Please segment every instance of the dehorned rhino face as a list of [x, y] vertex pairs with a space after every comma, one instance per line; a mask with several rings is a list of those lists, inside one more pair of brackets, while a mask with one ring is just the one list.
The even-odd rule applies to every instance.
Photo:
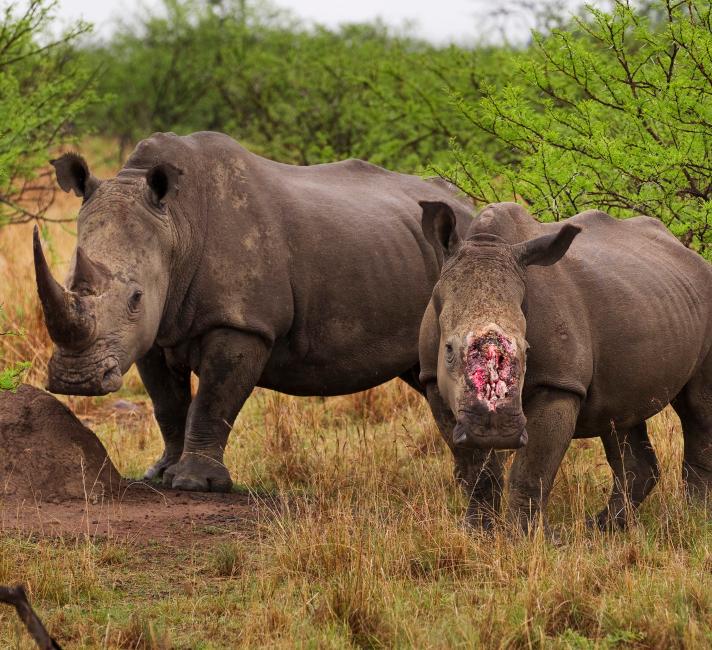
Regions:
[[445, 203], [422, 202], [424, 234], [434, 247], [442, 251], [444, 263], [440, 279], [434, 289], [431, 301], [438, 319], [439, 331], [437, 377], [438, 390], [450, 408], [457, 422], [453, 434], [453, 445], [487, 448], [519, 448], [527, 443], [526, 421], [522, 405], [522, 392], [526, 370], [526, 320], [522, 309], [526, 288], [526, 266], [553, 264], [562, 257], [580, 229], [566, 224], [558, 232], [512, 246], [495, 235], [479, 234], [461, 242], [455, 228], [455, 215]]
[[181, 172], [167, 164], [158, 165], [148, 171], [124, 174], [108, 181], [100, 181], [90, 175], [86, 162], [77, 154], [66, 154], [51, 163], [55, 166], [59, 185], [66, 191], [72, 190], [84, 200], [78, 219], [78, 240], [69, 276], [64, 287], [53, 278], [44, 256], [37, 229], [34, 234], [34, 259], [38, 291], [49, 333], [56, 346], [49, 364], [48, 389], [58, 394], [101, 395], [120, 389], [122, 376], [135, 360], [147, 352], [156, 338], [167, 294], [173, 236], [170, 218], [166, 216], [166, 204]]

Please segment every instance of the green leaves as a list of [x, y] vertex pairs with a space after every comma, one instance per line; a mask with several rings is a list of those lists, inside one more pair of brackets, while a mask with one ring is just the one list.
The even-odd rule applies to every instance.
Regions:
[[263, 2], [211, 2], [200, 0], [172, 0], [154, 15], [141, 14], [122, 27], [108, 44], [85, 51], [85, 56], [101, 68], [100, 91], [113, 99], [92, 109], [91, 121], [119, 137], [122, 151], [151, 132], [171, 130], [182, 133], [206, 129], [227, 132], [254, 151], [286, 163], [313, 164], [356, 156], [401, 171], [415, 171], [447, 155], [449, 139], [456, 133], [466, 141], [465, 121], [455, 109], [446, 90], [457, 88], [471, 100], [468, 63], [488, 67], [490, 52], [468, 52], [456, 47], [437, 47], [406, 35], [394, 35], [382, 24], [346, 25], [336, 30], [306, 26], [282, 11], [271, 11]]
[[19, 362], [21, 363], [14, 364], [0, 371], [0, 391], [7, 390], [15, 391], [18, 388], [25, 374], [32, 365], [28, 362]]
[[577, 19], [570, 28], [537, 37], [528, 50], [511, 54], [510, 78], [498, 88], [486, 87], [479, 101], [458, 103], [461, 113], [475, 130], [493, 136], [490, 148], [454, 147], [455, 164], [437, 170], [480, 202], [517, 199], [526, 201], [539, 218], [557, 220], [589, 208], [603, 209], [621, 217], [642, 213], [660, 218], [683, 242], [712, 257], [712, 101], [712, 6], [700, 0], [671, 3], [657, 0], [643, 13], [627, 2], [615, 0], [611, 13], [589, 8], [587, 18]]
[[[19, 362], [11, 365], [0, 370], [0, 390], [15, 390], [21, 382], [25, 374], [32, 365], [28, 362]], [[0, 337], [11, 336], [24, 336], [23, 332], [19, 332], [12, 330], [6, 330], [2, 327], [6, 320], [3, 308], [0, 304]], [[2, 359], [1, 350], [0, 348], [0, 360]]]
[[70, 132], [76, 134], [79, 118], [85, 107], [97, 97], [91, 90], [91, 72], [79, 64], [71, 48], [80, 36], [89, 30], [88, 25], [81, 23], [58, 37], [48, 35], [56, 3], [45, 0], [31, 0], [27, 3], [9, 4], [0, 17], [0, 225], [26, 221], [43, 216], [52, 199], [50, 174], [45, 167], [52, 151], [62, 142], [71, 138]]
[[[0, 57], [0, 202], [0, 219], [23, 220], [33, 213], [17, 203], [33, 184], [44, 185], [41, 169], [51, 144], [75, 131], [83, 111], [97, 130], [119, 139], [119, 158], [138, 140], [155, 131], [188, 132], [207, 129], [227, 132], [258, 153], [283, 162], [313, 164], [356, 156], [402, 172], [435, 170], [480, 202], [523, 199], [540, 219], [561, 219], [588, 208], [604, 209], [619, 217], [642, 213], [658, 217], [681, 239], [704, 254], [712, 256], [712, 7], [702, 0], [652, 1], [642, 9], [624, 0], [614, 0], [610, 12], [589, 8], [585, 15], [534, 39], [528, 46], [439, 47], [405, 35], [395, 35], [380, 24], [343, 26], [337, 30], [305, 26], [288, 14], [257, 1], [165, 0], [162, 12], [143, 13], [119, 29], [107, 44], [73, 47], [85, 25], [40, 48], [37, 35], [12, 39], [13, 29], [4, 30], [0, 39], [10, 39], [11, 64]], [[29, 34], [45, 29], [52, 4], [35, 0], [23, 16], [5, 15], [7, 25], [34, 25]], [[84, 88], [91, 84], [87, 70], [98, 70], [99, 94], [111, 99], [100, 104]]]

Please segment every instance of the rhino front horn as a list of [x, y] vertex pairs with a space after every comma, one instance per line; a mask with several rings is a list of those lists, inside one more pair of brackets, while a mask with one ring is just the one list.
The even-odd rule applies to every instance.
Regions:
[[58, 345], [68, 348], [80, 348], [88, 343], [94, 333], [95, 319], [84, 300], [77, 294], [66, 289], [54, 279], [45, 258], [40, 241], [38, 227], [35, 226], [33, 234], [33, 247], [35, 271], [38, 293], [42, 307], [47, 328], [51, 339]]

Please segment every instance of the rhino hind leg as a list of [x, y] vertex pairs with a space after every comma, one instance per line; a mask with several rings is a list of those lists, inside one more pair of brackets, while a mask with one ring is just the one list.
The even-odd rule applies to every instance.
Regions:
[[673, 402], [673, 406], [681, 420], [684, 438], [683, 478], [688, 496], [706, 503], [712, 501], [712, 355], [699, 374], [691, 380]]
[[644, 421], [625, 431], [613, 430], [602, 438], [607, 459], [613, 474], [613, 487], [608, 504], [596, 517], [595, 523], [601, 530], [618, 529], [625, 529], [631, 516], [657, 483], [659, 472], [656, 455], [648, 437], [646, 423]]
[[425, 396], [426, 394], [425, 390], [419, 380], [420, 369], [420, 365], [418, 364], [399, 376], [399, 378], [419, 393]]

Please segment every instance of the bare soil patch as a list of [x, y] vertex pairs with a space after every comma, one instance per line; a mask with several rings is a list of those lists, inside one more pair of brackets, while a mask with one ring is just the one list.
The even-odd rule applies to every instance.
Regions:
[[140, 542], [158, 542], [183, 546], [204, 538], [219, 539], [238, 533], [243, 534], [254, 528], [261, 512], [270, 513], [271, 507], [258, 508], [258, 500], [247, 494], [201, 494], [159, 489], [151, 485], [122, 478], [111, 462], [104, 447], [92, 431], [79, 421], [69, 409], [50, 394], [30, 386], [22, 386], [14, 393], [0, 393], [0, 524], [2, 531], [12, 529], [46, 535], [84, 535]]

